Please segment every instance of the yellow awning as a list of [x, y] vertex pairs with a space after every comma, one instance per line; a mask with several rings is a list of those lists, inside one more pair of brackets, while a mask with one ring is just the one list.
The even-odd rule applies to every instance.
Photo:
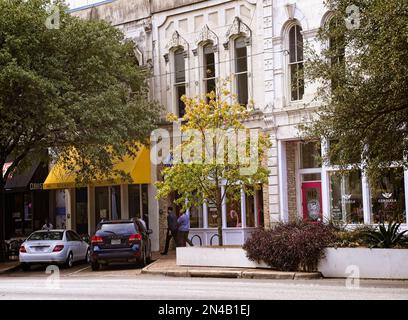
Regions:
[[[114, 164], [114, 170], [120, 170], [129, 174], [132, 180], [131, 182], [115, 174], [111, 176], [99, 178], [89, 184], [92, 186], [104, 186], [124, 184], [132, 183], [137, 184], [151, 184], [150, 159], [150, 153], [148, 148], [141, 146], [139, 149], [135, 158], [125, 157], [123, 161]], [[52, 169], [43, 185], [43, 188], [48, 190], [53, 189], [62, 189], [80, 187], [80, 186], [76, 184], [76, 172], [67, 172], [63, 167], [57, 163]]]

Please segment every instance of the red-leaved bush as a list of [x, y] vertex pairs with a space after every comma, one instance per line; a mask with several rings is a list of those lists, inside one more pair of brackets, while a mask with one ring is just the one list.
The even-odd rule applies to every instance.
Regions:
[[316, 271], [319, 260], [324, 256], [324, 249], [328, 246], [335, 240], [335, 236], [332, 227], [320, 223], [300, 222], [292, 222], [285, 224], [279, 224], [274, 228], [270, 230], [260, 230], [254, 233], [246, 242], [243, 247], [247, 251], [247, 256], [250, 260], [259, 262], [262, 261], [275, 269], [285, 271]]

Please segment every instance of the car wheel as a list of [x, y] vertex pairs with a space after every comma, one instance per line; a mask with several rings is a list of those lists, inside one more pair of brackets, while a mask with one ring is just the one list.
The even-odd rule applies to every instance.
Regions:
[[22, 263], [21, 266], [22, 270], [25, 271], [29, 271], [30, 269], [30, 265], [26, 263]]
[[150, 264], [152, 261], [152, 252], [153, 251], [149, 250], [149, 255], [148, 255], [146, 260], [147, 264]]
[[100, 268], [100, 266], [98, 262], [96, 261], [91, 263], [91, 267], [92, 271], [98, 271]]
[[73, 261], [73, 256], [72, 252], [70, 252], [67, 258], [66, 263], [67, 264], [65, 264], [67, 268], [71, 268], [73, 265], [74, 259]]
[[90, 249], [88, 249], [86, 255], [85, 260], [86, 264], [89, 264], [91, 262], [91, 258]]
[[146, 266], [146, 255], [145, 248], [142, 253], [142, 256], [138, 262], [138, 266], [142, 268]]

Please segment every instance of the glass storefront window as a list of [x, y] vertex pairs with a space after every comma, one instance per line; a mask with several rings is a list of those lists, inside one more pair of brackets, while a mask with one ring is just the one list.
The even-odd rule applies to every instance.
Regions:
[[321, 174], [319, 173], [313, 173], [309, 174], [303, 174], [302, 176], [303, 182], [322, 181], [321, 180]]
[[148, 185], [144, 184], [142, 186], [142, 206], [143, 214], [142, 218], [145, 222], [148, 229], [149, 229], [149, 225], [148, 206]]
[[320, 142], [309, 142], [307, 143], [301, 143], [300, 146], [300, 159], [301, 159], [300, 163], [301, 169], [312, 168], [320, 168], [322, 164], [321, 157], [321, 146]]
[[88, 233], [88, 201], [87, 188], [78, 188], [75, 190], [76, 214], [76, 230], [79, 234], [83, 234]]
[[134, 184], [128, 186], [129, 216], [131, 218], [139, 218], [141, 217], [140, 212], [140, 185]]
[[395, 221], [402, 223], [406, 222], [405, 194], [404, 185], [404, 175], [403, 168], [393, 168], [388, 170], [387, 174], [383, 175], [380, 181], [371, 185], [372, 223], [387, 223]]
[[217, 220], [218, 214], [216, 205], [212, 201], [208, 201], [207, 205], [208, 209], [208, 227], [211, 228], [217, 228], [218, 225]]
[[95, 190], [95, 213], [96, 225], [103, 219], [109, 219], [109, 191], [108, 187], [96, 187]]
[[230, 228], [238, 228], [242, 226], [241, 217], [241, 205], [239, 200], [237, 201], [238, 200], [227, 199], [227, 227]]
[[111, 217], [113, 220], [117, 219], [121, 219], [121, 193], [120, 186], [112, 186], [110, 192], [111, 190]]
[[361, 177], [361, 171], [354, 171], [347, 174], [342, 174], [335, 172], [330, 172], [330, 198], [331, 218], [335, 221], [341, 221], [350, 224], [357, 224], [364, 223]]
[[191, 206], [189, 212], [190, 210], [190, 227], [193, 228], [203, 228], [203, 207], [201, 206]]
[[255, 227], [255, 215], [254, 211], [255, 207], [255, 196], [253, 195], [246, 195], [246, 227]]

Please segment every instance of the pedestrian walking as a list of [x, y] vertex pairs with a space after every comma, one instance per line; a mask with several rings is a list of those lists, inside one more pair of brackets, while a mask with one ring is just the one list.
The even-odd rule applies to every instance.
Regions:
[[190, 246], [194, 246], [192, 242], [188, 237], [189, 232], [190, 228], [190, 220], [189, 215], [186, 211], [179, 216], [179, 217], [177, 221], [178, 226], [177, 239], [177, 246], [180, 247], [186, 247], [187, 242]]
[[167, 223], [168, 225], [166, 237], [166, 241], [164, 251], [160, 254], [165, 255], [167, 255], [171, 239], [172, 238], [176, 243], [177, 245], [177, 231], [178, 233], [177, 227], [178, 229], [177, 221], [177, 217], [175, 213], [174, 214], [173, 209], [172, 207], [168, 207]]

